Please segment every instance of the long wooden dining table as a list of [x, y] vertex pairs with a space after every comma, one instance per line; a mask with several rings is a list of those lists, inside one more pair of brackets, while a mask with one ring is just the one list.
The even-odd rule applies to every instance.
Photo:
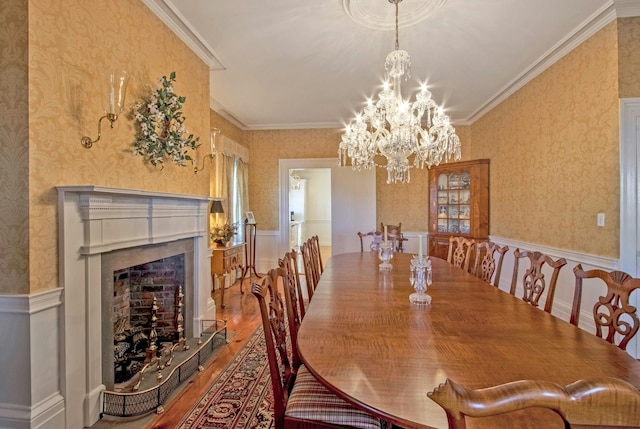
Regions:
[[[448, 428], [445, 412], [426, 394], [448, 378], [468, 388], [481, 388], [523, 379], [547, 380], [565, 385], [584, 378], [607, 376], [626, 380], [640, 387], [640, 363], [619, 348], [486, 283], [438, 258], [432, 257], [433, 283], [426, 292], [433, 298], [430, 306], [417, 306], [408, 301], [413, 290], [409, 282], [410, 254], [395, 254], [392, 260], [393, 270], [385, 273], [378, 270], [379, 261], [375, 252], [335, 254], [327, 263], [298, 332], [298, 347], [303, 363], [328, 388], [357, 406], [405, 428]], [[532, 409], [498, 417], [471, 419], [467, 427], [523, 428], [563, 428], [561, 418], [547, 410]]]

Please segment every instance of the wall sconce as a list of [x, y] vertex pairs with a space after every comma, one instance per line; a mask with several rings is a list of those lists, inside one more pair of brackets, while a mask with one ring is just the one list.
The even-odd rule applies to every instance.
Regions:
[[81, 140], [82, 145], [86, 148], [91, 148], [94, 143], [100, 140], [101, 134], [101, 124], [103, 119], [108, 119], [110, 123], [111, 128], [113, 128], [113, 123], [117, 120], [118, 116], [124, 109], [124, 103], [129, 76], [126, 71], [120, 71], [116, 72], [111, 72], [109, 75], [108, 97], [106, 107], [106, 114], [99, 119], [98, 124], [98, 137], [94, 140], [87, 136], [83, 136]]
[[[217, 136], [220, 132], [220, 130], [216, 128], [212, 128], [214, 129], [211, 129], [210, 138], [211, 152], [204, 157], [203, 160], [202, 167], [198, 169], [197, 164], [194, 168], [194, 173], [196, 173], [203, 170], [205, 165], [205, 162], [207, 158], [213, 159], [217, 153], [215, 142], [216, 135]], [[213, 213], [215, 212], [210, 212]]]

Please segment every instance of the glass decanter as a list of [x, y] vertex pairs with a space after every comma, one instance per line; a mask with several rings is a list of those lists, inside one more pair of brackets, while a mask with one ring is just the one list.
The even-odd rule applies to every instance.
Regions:
[[431, 304], [431, 296], [426, 293], [427, 287], [431, 285], [432, 281], [432, 274], [431, 261], [426, 257], [416, 255], [412, 258], [410, 266], [410, 283], [416, 291], [410, 295], [409, 299], [411, 303], [419, 305], [427, 305]]

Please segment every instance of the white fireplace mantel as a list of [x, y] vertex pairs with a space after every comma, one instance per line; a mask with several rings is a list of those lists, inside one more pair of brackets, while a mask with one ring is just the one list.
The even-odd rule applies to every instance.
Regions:
[[208, 226], [207, 222], [209, 197], [195, 196], [92, 186], [58, 186], [60, 286], [64, 292], [61, 319], [61, 377], [64, 381], [62, 391], [65, 403], [66, 427], [89, 427], [99, 419], [101, 410], [102, 374], [102, 319], [109, 316], [101, 314], [101, 285], [102, 273], [102, 255], [109, 252], [186, 239], [193, 239], [193, 284], [191, 294], [193, 301], [193, 336], [200, 336], [201, 320], [215, 319], [215, 304], [211, 298], [210, 253], [208, 246]]

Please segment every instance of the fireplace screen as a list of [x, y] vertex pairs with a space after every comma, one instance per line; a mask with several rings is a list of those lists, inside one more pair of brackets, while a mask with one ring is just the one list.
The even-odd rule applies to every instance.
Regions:
[[113, 289], [113, 349], [114, 391], [127, 391], [135, 381], [135, 375], [147, 364], [157, 358], [180, 341], [184, 341], [184, 324], [183, 293], [182, 286], [185, 282], [184, 263], [185, 255], [181, 254], [115, 271]]

